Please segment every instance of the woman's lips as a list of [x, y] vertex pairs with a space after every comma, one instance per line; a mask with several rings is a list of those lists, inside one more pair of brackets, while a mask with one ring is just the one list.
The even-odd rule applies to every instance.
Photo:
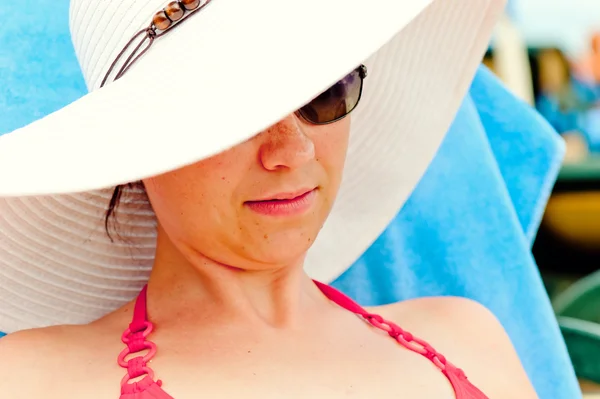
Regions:
[[259, 201], [249, 201], [244, 204], [253, 211], [260, 214], [272, 216], [290, 216], [302, 214], [312, 207], [315, 201], [317, 190], [316, 188], [296, 197], [288, 199], [278, 199]]

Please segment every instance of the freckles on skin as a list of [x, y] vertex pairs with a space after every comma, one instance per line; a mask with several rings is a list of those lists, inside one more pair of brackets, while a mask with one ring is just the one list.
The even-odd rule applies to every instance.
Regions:
[[[177, 241], [218, 262], [240, 268], [255, 269], [277, 264], [281, 265], [303, 255], [314, 241], [332, 207], [340, 183], [346, 155], [350, 123], [349, 117], [330, 125], [317, 126], [288, 119], [247, 141], [215, 156], [172, 172], [145, 180], [147, 192], [160, 224], [172, 241]], [[273, 217], [257, 214], [245, 205], [246, 201], [253, 201], [271, 194], [304, 188], [312, 185], [319, 186], [314, 207], [304, 214], [292, 217]], [[269, 157], [271, 168], [262, 163], [263, 155]], [[307, 146], [309, 140], [315, 152], [306, 152]]]
[[350, 122], [350, 118], [348, 117], [338, 122], [342, 126], [336, 129], [326, 130], [317, 138], [315, 146], [316, 150], [315, 157], [316, 162], [322, 165], [327, 172], [330, 186], [326, 198], [327, 204], [330, 210], [337, 195], [341, 183], [349, 139]]
[[[200, 162], [168, 173], [145, 180], [146, 190], [156, 213], [162, 225], [176, 235], [176, 231], [180, 231], [200, 224], [205, 217], [210, 217], [216, 223], [222, 223], [227, 217], [225, 210], [232, 209], [232, 199], [227, 194], [233, 191], [234, 185], [229, 176], [222, 174], [231, 166], [219, 157], [213, 157]], [[173, 212], [180, 216], [176, 218], [172, 217]]]

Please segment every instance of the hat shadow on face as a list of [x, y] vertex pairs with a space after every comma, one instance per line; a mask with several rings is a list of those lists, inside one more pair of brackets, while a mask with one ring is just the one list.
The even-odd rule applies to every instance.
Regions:
[[[310, 276], [327, 283], [345, 271], [386, 227], [414, 188], [433, 157], [469, 85], [486, 47], [494, 22], [504, 6], [500, 0], [461, 0], [460, 5], [442, 0], [401, 2], [374, 0], [351, 7], [346, 0], [310, 1], [294, 6], [296, 19], [272, 17], [289, 14], [290, 3], [273, 0], [212, 2], [210, 7], [159, 40], [123, 79], [95, 91], [112, 60], [133, 34], [148, 24], [155, 12], [166, 5], [162, 0], [137, 1], [107, 0], [100, 2], [72, 0], [71, 24], [75, 50], [92, 93], [23, 129], [0, 137], [0, 275], [11, 284], [0, 284], [0, 330], [7, 332], [48, 325], [85, 323], [107, 313], [133, 298], [147, 280], [155, 252], [156, 218], [143, 193], [133, 189], [119, 206], [118, 231], [123, 240], [110, 241], [104, 229], [104, 217], [115, 185], [166, 172], [214, 155], [245, 140], [301, 106], [363, 61], [371, 71], [361, 106], [355, 111], [344, 177], [336, 204], [304, 263]], [[244, 93], [253, 93], [251, 107], [238, 107], [231, 117], [231, 88]], [[346, 41], [336, 42], [335, 48], [321, 39], [332, 31], [345, 31]], [[162, 83], [175, 72], [186, 80], [166, 87]], [[258, 6], [271, 11], [268, 15], [255, 12]], [[165, 109], [177, 116], [164, 118]]]

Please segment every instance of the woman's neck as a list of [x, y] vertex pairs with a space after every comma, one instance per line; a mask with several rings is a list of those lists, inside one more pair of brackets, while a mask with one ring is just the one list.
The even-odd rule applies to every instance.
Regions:
[[164, 232], [159, 228], [155, 261], [148, 285], [148, 314], [155, 322], [170, 325], [179, 322], [191, 323], [199, 322], [207, 317], [226, 317], [230, 320], [257, 323], [276, 328], [293, 328], [304, 323], [307, 316], [328, 303], [303, 270], [303, 258], [291, 264], [283, 266], [264, 267], [257, 271], [219, 263], [184, 245], [175, 245]]

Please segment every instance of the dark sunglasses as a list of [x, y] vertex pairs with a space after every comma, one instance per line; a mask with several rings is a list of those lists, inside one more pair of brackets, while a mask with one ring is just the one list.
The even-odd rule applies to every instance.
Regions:
[[335, 122], [345, 117], [353, 111], [357, 106], [360, 100], [362, 94], [363, 82], [367, 75], [367, 68], [362, 64], [314, 99], [296, 111], [297, 115], [309, 123], [317, 125], [322, 125]]

